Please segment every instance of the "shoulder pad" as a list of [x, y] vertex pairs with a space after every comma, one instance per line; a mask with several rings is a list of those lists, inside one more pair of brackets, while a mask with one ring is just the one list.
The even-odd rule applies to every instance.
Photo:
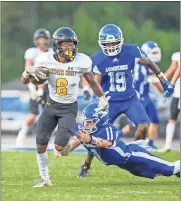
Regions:
[[89, 56], [83, 53], [77, 53], [77, 58], [81, 63], [81, 64], [80, 68], [83, 69], [87, 69], [91, 67], [92, 66], [92, 62]]
[[122, 49], [121, 51], [128, 55], [132, 56], [139, 55], [139, 54], [143, 56], [139, 47], [137, 44], [123, 44]]
[[102, 50], [99, 51], [90, 56], [91, 59], [94, 65], [98, 65], [102, 63], [101, 62], [105, 59], [106, 55], [104, 55], [104, 52], [103, 54]]
[[133, 52], [136, 48], [137, 50], [138, 45], [134, 44], [123, 44], [122, 46], [122, 50], [120, 51], [126, 51], [124, 52], [132, 53], [132, 50]]

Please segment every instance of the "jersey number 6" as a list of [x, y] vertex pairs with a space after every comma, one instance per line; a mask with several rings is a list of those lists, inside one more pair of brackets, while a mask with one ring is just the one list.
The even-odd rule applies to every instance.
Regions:
[[58, 78], [56, 81], [56, 93], [60, 96], [66, 96], [67, 94], [67, 87], [66, 86], [68, 85], [68, 81], [64, 78]]
[[110, 91], [114, 92], [116, 91], [120, 92], [124, 92], [126, 89], [126, 85], [125, 72], [119, 72], [115, 73], [113, 72], [109, 72], [108, 74], [110, 78]]

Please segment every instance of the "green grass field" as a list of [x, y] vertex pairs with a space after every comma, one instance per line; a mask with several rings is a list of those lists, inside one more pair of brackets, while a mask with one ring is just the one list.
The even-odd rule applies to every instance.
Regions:
[[[31, 187], [39, 177], [36, 162], [36, 157], [35, 152], [2, 152], [2, 200], [5, 201], [179, 201], [180, 193], [179, 180], [176, 176], [170, 177], [159, 177], [154, 180], [150, 180], [133, 176], [127, 172], [115, 167], [106, 167], [98, 161], [94, 160], [89, 178], [77, 178], [76, 176], [77, 172], [85, 157], [85, 154], [77, 154], [73, 153], [68, 157], [58, 159], [51, 153], [49, 153], [49, 162], [50, 172], [52, 179], [53, 186], [48, 188], [35, 189]], [[172, 161], [179, 159], [179, 153], [174, 153], [158, 154], [165, 159]]]

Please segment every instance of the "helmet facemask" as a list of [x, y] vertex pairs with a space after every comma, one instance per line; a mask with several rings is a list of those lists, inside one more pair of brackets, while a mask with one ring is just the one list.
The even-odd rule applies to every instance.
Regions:
[[89, 119], [85, 119], [84, 115], [83, 117], [82, 115], [82, 121], [79, 125], [79, 129], [82, 130], [80, 131], [86, 134], [91, 134], [96, 132], [97, 130], [96, 124], [99, 122], [99, 118]]
[[35, 46], [39, 47], [40, 49], [44, 49], [51, 46], [51, 35], [49, 31], [43, 28], [39, 28], [41, 29], [36, 30], [34, 34], [33, 39]]
[[49, 37], [41, 36], [37, 38], [36, 37], [35, 44], [35, 45], [41, 48], [42, 49], [47, 48], [49, 46], [50, 42], [51, 41], [47, 38]]
[[57, 41], [53, 39], [53, 46], [54, 50], [56, 53], [58, 55], [64, 58], [66, 62], [72, 62], [74, 60], [75, 56], [78, 51], [77, 44], [77, 42], [73, 41]]
[[98, 41], [99, 45], [101, 48], [104, 54], [108, 56], [115, 56], [121, 52], [121, 50], [124, 40], [124, 38], [122, 37], [118, 39], [115, 39], [115, 37], [111, 35], [108, 35], [106, 40], [100, 40]]

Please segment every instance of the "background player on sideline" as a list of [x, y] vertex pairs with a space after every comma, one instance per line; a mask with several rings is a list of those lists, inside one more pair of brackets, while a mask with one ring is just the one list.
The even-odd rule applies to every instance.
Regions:
[[[180, 52], [177, 52], [173, 54], [171, 60], [172, 60], [171, 64], [169, 68], [165, 73], [166, 77], [170, 78], [171, 77], [172, 77], [171, 84], [175, 86], [175, 90], [173, 96], [170, 107], [170, 118], [168, 121], [166, 128], [166, 139], [164, 147], [162, 151], [165, 152], [170, 151], [171, 149], [173, 137], [174, 134], [177, 121], [180, 110]], [[173, 74], [173, 78], [172, 76]]]
[[[20, 130], [16, 139], [16, 146], [19, 147], [24, 147], [25, 143], [25, 140], [28, 133], [35, 120], [35, 119], [39, 113], [39, 104], [40, 104], [44, 107], [45, 104], [47, 99], [48, 93], [48, 86], [47, 84], [35, 85], [33, 83], [29, 83], [28, 86], [30, 94], [29, 111], [29, 113], [25, 121]], [[33, 40], [36, 47], [33, 47], [26, 50], [25, 53], [24, 57], [25, 61], [25, 69], [29, 66], [33, 66], [35, 63], [37, 56], [38, 56], [43, 53], [50, 51], [52, 51], [52, 48], [49, 48], [49, 47], [51, 43], [51, 36], [49, 31], [45, 29], [41, 28], [37, 30], [36, 30], [34, 34]]]

